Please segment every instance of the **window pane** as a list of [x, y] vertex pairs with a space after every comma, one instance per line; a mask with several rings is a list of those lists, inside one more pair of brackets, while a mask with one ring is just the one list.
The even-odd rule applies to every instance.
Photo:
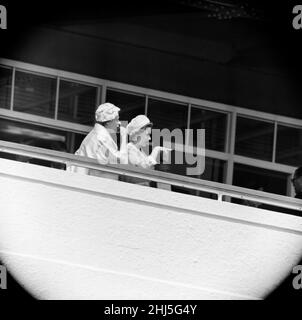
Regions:
[[[226, 128], [227, 124], [227, 116], [226, 114], [214, 111], [205, 110], [198, 108], [192, 107], [191, 110], [190, 128], [194, 130], [199, 129], [205, 129], [205, 143], [206, 149], [216, 150], [221, 151], [225, 151]], [[193, 145], [196, 146], [196, 133], [193, 136]]]
[[80, 146], [82, 142], [86, 136], [85, 134], [74, 134], [74, 139], [75, 137], [74, 144], [74, 145], [71, 151], [73, 153], [78, 150], [78, 149]]
[[153, 123], [155, 128], [162, 129], [166, 128], [172, 130], [178, 128], [184, 130], [187, 126], [188, 106], [170, 102], [168, 102], [150, 98], [148, 101], [148, 116]]
[[[0, 119], [0, 140], [2, 140], [24, 144], [37, 147], [60, 151], [73, 153], [77, 150], [85, 135], [48, 128], [41, 126], [3, 119]], [[44, 160], [32, 159], [28, 157], [24, 157], [2, 153], [0, 153], [0, 157], [21, 161], [59, 168], [63, 168], [63, 166], [59, 164]]]
[[[195, 168], [197, 164], [189, 164], [188, 163], [185, 153], [173, 150], [171, 152], [171, 158], [169, 163], [163, 163], [161, 156], [160, 164], [156, 165], [156, 169], [158, 170], [172, 173], [205, 180], [220, 182], [224, 182], [225, 161], [208, 157], [205, 158], [205, 169], [203, 173], [199, 175], [188, 175], [186, 169], [189, 168]], [[192, 159], [190, 157], [190, 162], [192, 163]]]
[[12, 86], [12, 69], [4, 68], [0, 68], [0, 108], [4, 108], [9, 109], [10, 107], [11, 88]]
[[121, 109], [119, 116], [120, 120], [122, 121], [126, 121], [130, 122], [132, 118], [140, 114], [145, 114], [145, 97], [141, 95], [137, 95], [129, 93], [118, 91], [111, 89], [107, 89], [106, 94], [106, 101], [112, 103], [117, 106]]
[[[288, 179], [291, 175], [271, 170], [262, 169], [256, 167], [239, 164], [234, 164], [234, 175], [233, 184], [239, 186], [247, 188], [281, 195], [286, 196], [287, 194]], [[232, 202], [243, 205], [271, 211], [301, 216], [301, 212], [292, 209], [284, 208], [269, 204], [259, 202], [252, 200], [242, 199], [238, 198], [232, 198]]]
[[[212, 181], [220, 182], [224, 182], [226, 163], [225, 161], [217, 159], [206, 157], [205, 160], [205, 169], [203, 173], [199, 175], [188, 175], [186, 169], [189, 168], [195, 168], [196, 164], [191, 165], [187, 164], [186, 158], [184, 153], [173, 150], [171, 153], [171, 164], [161, 163], [156, 165], [154, 169], [161, 171], [177, 174], [194, 178]], [[188, 194], [213, 198], [209, 193], [197, 191], [190, 189], [185, 188], [176, 186], [172, 186], [172, 190], [175, 191]], [[177, 164], [182, 160], [183, 160], [183, 164]]]
[[236, 137], [235, 144], [235, 153], [239, 155], [270, 161], [272, 161], [273, 140], [274, 126], [272, 123], [245, 118], [241, 117], [237, 117]]
[[[176, 152], [173, 150], [171, 153], [171, 164], [164, 164], [162, 163], [155, 166], [156, 170], [172, 173], [205, 180], [220, 182], [224, 182], [226, 163], [225, 161], [217, 159], [206, 157], [205, 160], [205, 168], [204, 172], [200, 175], [196, 176], [192, 176], [187, 175], [186, 168], [192, 168], [196, 167], [196, 164], [192, 165], [188, 165], [185, 160], [184, 153]], [[177, 186], [172, 186], [172, 190], [177, 192], [189, 194], [199, 196], [211, 198], [218, 198], [207, 192], [196, 191], [191, 189], [186, 188]], [[176, 156], [179, 159], [184, 159], [184, 164], [176, 164]]]
[[15, 87], [14, 98], [14, 110], [47, 117], [54, 117], [55, 104], [56, 84], [56, 79], [40, 76], [18, 71], [16, 71]]
[[58, 119], [68, 121], [79, 123], [87, 125], [93, 125], [95, 118], [96, 101], [97, 95], [97, 87], [90, 86], [68, 81], [60, 80], [59, 98]]
[[277, 135], [276, 158], [276, 162], [294, 166], [302, 166], [302, 129], [293, 128], [280, 125], [278, 125], [277, 130]]
[[275, 171], [260, 168], [241, 164], [235, 164], [234, 169], [233, 184], [237, 186], [244, 187], [257, 190], [284, 195], [286, 195], [287, 185], [287, 179], [288, 175], [286, 174]]
[[[52, 129], [41, 126], [3, 119], [0, 119], [0, 140], [2, 140], [19, 143], [26, 144], [39, 147], [57, 150], [66, 149], [64, 145], [66, 141], [66, 131], [56, 130]], [[62, 147], [57, 147], [60, 145]]]
[[211, 158], [206, 157], [205, 168], [205, 170], [203, 174], [200, 178], [206, 180], [218, 182], [222, 183], [224, 182], [225, 172], [225, 168], [226, 162], [222, 160]]

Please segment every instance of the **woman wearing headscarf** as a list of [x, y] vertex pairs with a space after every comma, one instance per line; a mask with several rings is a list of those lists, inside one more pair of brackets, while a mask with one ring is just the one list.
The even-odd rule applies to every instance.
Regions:
[[[139, 115], [134, 118], [130, 122], [127, 127], [127, 131], [129, 136], [129, 142], [127, 146], [128, 154], [128, 163], [134, 166], [147, 169], [153, 169], [155, 164], [157, 164], [157, 158], [161, 150], [166, 156], [168, 153], [171, 149], [159, 146], [154, 147], [150, 155], [146, 154], [143, 149], [144, 147], [148, 146], [151, 136], [152, 124], [148, 118], [144, 115]], [[136, 178], [132, 178], [127, 180], [128, 182], [137, 183], [145, 185], [149, 185], [149, 182]]]
[[[117, 130], [120, 124], [119, 119], [119, 114], [120, 108], [110, 103], [104, 103], [98, 107], [95, 113], [95, 119], [96, 121], [94, 127], [83, 140], [79, 148], [74, 154], [96, 159], [101, 164], [114, 164], [119, 163], [124, 164], [128, 162], [127, 151], [127, 129], [120, 126], [121, 142], [120, 150], [119, 151], [115, 140]], [[85, 174], [118, 179], [118, 176], [114, 174], [102, 172], [97, 170], [74, 166], [71, 166], [66, 169], [71, 172], [76, 172]]]

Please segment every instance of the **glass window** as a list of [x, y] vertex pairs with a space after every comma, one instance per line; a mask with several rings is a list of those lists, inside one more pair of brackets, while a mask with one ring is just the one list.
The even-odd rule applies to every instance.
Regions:
[[75, 134], [75, 133], [71, 136], [74, 137], [74, 142], [72, 146], [70, 148], [71, 151], [69, 152], [75, 153], [73, 152], [77, 151], [85, 137], [86, 137], [86, 134]]
[[10, 107], [12, 82], [12, 69], [6, 68], [2, 68], [1, 66], [0, 71], [0, 108], [4, 108], [9, 109]]
[[225, 179], [225, 172], [226, 162], [222, 160], [213, 158], [206, 157], [205, 162], [205, 169], [204, 173], [200, 176], [201, 179], [223, 183]]
[[277, 133], [276, 156], [276, 162], [289, 165], [296, 166], [302, 166], [302, 129], [293, 128], [281, 125], [277, 125]]
[[233, 185], [268, 192], [283, 195], [287, 195], [287, 181], [288, 175], [280, 172], [260, 168], [236, 163], [234, 166]]
[[[206, 157], [205, 160], [205, 169], [203, 173], [199, 175], [191, 176], [187, 175], [186, 169], [190, 167], [196, 167], [196, 164], [190, 165], [186, 162], [184, 154], [180, 152], [172, 150], [171, 155], [171, 164], [161, 163], [155, 166], [156, 170], [182, 175], [190, 177], [195, 178], [223, 183], [225, 179], [225, 174], [226, 162], [222, 160]], [[216, 198], [218, 197], [213, 197], [210, 193], [192, 190], [184, 187], [172, 186], [172, 190], [175, 191], [188, 194], [206, 197], [212, 198]], [[183, 159], [183, 164], [177, 164], [180, 162], [179, 160]], [[179, 159], [176, 162], [176, 157]]]
[[[221, 151], [225, 151], [226, 130], [227, 124], [227, 114], [219, 112], [206, 110], [198, 108], [192, 106], [191, 111], [190, 128], [194, 130], [199, 129], [205, 129], [205, 145], [206, 149], [216, 150]], [[193, 136], [193, 145], [196, 146], [196, 133]]]
[[[24, 144], [36, 147], [39, 147], [54, 150], [73, 153], [77, 150], [85, 135], [48, 128], [41, 126], [14, 121], [4, 119], [0, 119], [0, 140], [2, 140]], [[31, 158], [1, 153], [0, 157], [16, 160], [60, 168], [64, 167], [58, 164], [54, 165], [51, 161], [41, 160]]]
[[205, 169], [203, 173], [199, 175], [187, 175], [186, 168], [192, 168], [196, 167], [196, 164], [190, 165], [186, 159], [185, 152], [181, 152], [173, 150], [172, 149], [169, 163], [165, 163], [162, 161], [162, 157], [160, 157], [160, 163], [156, 165], [156, 169], [158, 170], [172, 173], [206, 180], [220, 182], [224, 182], [225, 172], [225, 161], [213, 158], [207, 157], [205, 159]]
[[93, 125], [95, 120], [95, 113], [97, 100], [97, 88], [92, 86], [85, 85], [73, 82], [62, 80], [60, 80], [59, 99], [58, 115], [58, 119], [68, 121], [79, 123], [87, 125]]
[[16, 111], [19, 111], [42, 116], [54, 118], [55, 105], [56, 85], [56, 79], [27, 73], [19, 71], [16, 71], [15, 80], [14, 103], [13, 109]]
[[274, 130], [274, 124], [272, 123], [246, 118], [241, 117], [237, 117], [236, 137], [235, 144], [235, 153], [243, 156], [261, 159], [263, 160], [272, 161], [273, 142]]
[[106, 101], [112, 103], [120, 108], [120, 120], [122, 121], [126, 121], [130, 122], [132, 118], [133, 118], [140, 114], [145, 114], [145, 96], [133, 94], [128, 92], [114, 90], [112, 89], [107, 89], [106, 92]]
[[162, 129], [166, 128], [172, 130], [178, 128], [183, 131], [187, 126], [188, 106], [186, 105], [180, 104], [149, 98], [148, 101], [148, 116], [153, 124], [155, 128]]

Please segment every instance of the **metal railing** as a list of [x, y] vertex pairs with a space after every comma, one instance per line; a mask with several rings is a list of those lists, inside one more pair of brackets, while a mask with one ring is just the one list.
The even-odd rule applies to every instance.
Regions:
[[0, 140], [0, 152], [26, 157], [45, 160], [64, 164], [68, 166], [72, 165], [101, 171], [116, 174], [120, 176], [132, 177], [178, 187], [210, 193], [216, 195], [218, 201], [229, 201], [229, 197], [243, 200], [247, 200], [278, 207], [293, 209], [298, 211], [302, 211], [302, 200], [275, 194], [224, 184], [165, 172], [147, 169], [142, 169], [128, 165], [118, 164], [100, 164], [94, 159], [75, 155], [63, 152], [36, 147]]

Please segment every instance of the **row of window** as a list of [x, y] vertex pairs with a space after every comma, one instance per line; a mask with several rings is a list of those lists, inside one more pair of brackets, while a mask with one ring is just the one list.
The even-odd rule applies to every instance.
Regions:
[[[101, 94], [102, 87], [94, 86], [60, 79], [58, 91], [58, 107], [56, 111], [57, 85], [57, 78], [47, 77], [16, 70], [14, 85], [12, 81], [12, 68], [1, 67], [0, 72], [0, 108], [11, 109], [11, 90], [14, 89], [12, 110], [87, 125], [93, 125], [94, 119], [94, 112], [98, 102], [98, 98]], [[192, 105], [189, 113], [188, 105], [156, 98], [146, 96], [139, 94], [121, 91], [111, 88], [106, 88], [106, 101], [112, 102], [121, 108], [120, 119], [129, 121], [138, 114], [144, 114], [147, 109], [147, 115], [154, 124], [154, 128], [183, 129], [189, 127], [193, 129], [205, 128], [206, 149], [226, 152], [227, 123], [228, 118], [226, 113], [205, 109], [199, 106]], [[272, 161], [275, 147], [275, 162], [298, 167], [302, 162], [302, 129], [278, 124], [276, 142], [274, 146], [274, 123], [237, 116], [235, 146], [235, 154], [268, 161]], [[194, 138], [194, 145], [197, 145]]]
[[[155, 128], [182, 129], [189, 127], [193, 129], [205, 129], [206, 149], [223, 152], [227, 152], [227, 143], [231, 128], [229, 124], [228, 113], [209, 109], [199, 105], [191, 105], [156, 97], [147, 96], [143, 94], [123, 91], [119, 89], [99, 86], [48, 76], [34, 74], [16, 69], [13, 78], [13, 69], [5, 66], [0, 68], [0, 108], [7, 109], [59, 120], [91, 126], [94, 122], [94, 114], [96, 106], [101, 102], [101, 97], [121, 107], [120, 120], [129, 120], [139, 114], [145, 114], [151, 119]], [[277, 123], [276, 127], [273, 121], [248, 118], [237, 114], [234, 154], [264, 160], [270, 162], [274, 160], [278, 163], [294, 166], [300, 166], [302, 162], [301, 145], [302, 128], [298, 128]], [[74, 153], [82, 141], [85, 135], [67, 131], [48, 128], [15, 120], [0, 119], [0, 139], [46, 148]], [[233, 184], [239, 186], [262, 190], [283, 195], [288, 194], [288, 174], [264, 169], [236, 162], [232, 171]], [[226, 182], [227, 161], [207, 156], [205, 170], [198, 178], [219, 182]], [[185, 175], [187, 165], [179, 165], [173, 163], [169, 165], [163, 164], [156, 165], [156, 169], [173, 173]], [[192, 191], [181, 188], [181, 192], [191, 193]], [[196, 135], [192, 142], [196, 146]], [[2, 154], [3, 157], [14, 157]], [[175, 158], [175, 150], [171, 156]]]
[[[15, 121], [4, 119], [0, 119], [0, 140], [4, 140], [44, 148], [73, 153], [77, 150], [85, 135], [65, 131], [48, 128], [41, 126]], [[254, 189], [261, 188], [268, 192], [286, 195], [287, 175], [275, 171], [262, 169], [241, 164], [235, 162], [233, 176], [233, 185], [248, 187]], [[196, 178], [224, 183], [225, 181], [227, 162], [222, 160], [206, 157], [205, 172]], [[186, 169], [188, 166], [180, 164], [158, 164], [155, 169], [182, 175], [186, 175]], [[21, 159], [20, 156], [9, 155], [0, 153], [0, 157], [36, 163], [34, 159]], [[38, 160], [38, 164], [47, 165], [47, 161]], [[192, 191], [181, 188], [181, 192], [191, 193]], [[174, 150], [171, 155], [172, 161], [176, 156]]]

